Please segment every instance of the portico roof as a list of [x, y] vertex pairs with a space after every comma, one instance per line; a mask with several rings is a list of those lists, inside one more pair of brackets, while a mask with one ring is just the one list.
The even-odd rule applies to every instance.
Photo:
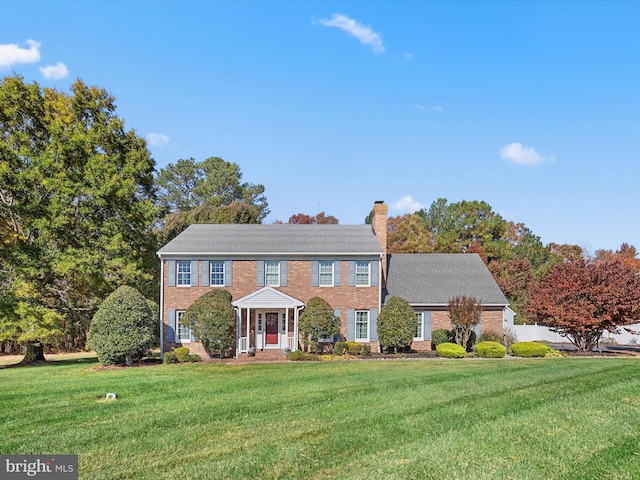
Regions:
[[232, 305], [239, 308], [292, 308], [305, 306], [303, 302], [269, 286], [264, 287], [241, 298], [233, 302]]

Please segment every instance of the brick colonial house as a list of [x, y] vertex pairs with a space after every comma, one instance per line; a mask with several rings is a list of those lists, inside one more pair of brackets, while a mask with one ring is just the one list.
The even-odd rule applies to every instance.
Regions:
[[485, 306], [480, 327], [502, 333], [513, 318], [506, 299], [478, 255], [402, 254], [387, 255], [387, 206], [382, 202], [375, 202], [371, 225], [298, 225], [284, 224], [262, 225], [210, 224], [192, 225], [158, 251], [161, 264], [161, 344], [163, 353], [181, 345], [206, 357], [203, 347], [180, 322], [185, 311], [197, 298], [214, 288], [225, 288], [231, 293], [236, 314], [236, 356], [245, 354], [251, 346], [260, 351], [298, 350], [301, 344], [298, 329], [298, 319], [307, 301], [317, 295], [330, 304], [341, 321], [341, 333], [346, 339], [369, 344], [374, 352], [377, 348], [377, 317], [384, 300], [390, 296], [401, 296], [413, 306], [419, 319], [419, 327], [412, 347], [417, 350], [430, 349], [431, 330], [451, 327], [445, 309], [449, 298], [455, 295], [468, 295], [481, 299]]

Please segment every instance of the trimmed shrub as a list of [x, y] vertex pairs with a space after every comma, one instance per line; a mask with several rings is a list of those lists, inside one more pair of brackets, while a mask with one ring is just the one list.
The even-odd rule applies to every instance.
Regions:
[[126, 286], [121, 286], [105, 299], [92, 319], [87, 337], [89, 346], [94, 349], [101, 364], [106, 365], [116, 364], [123, 365], [131, 365], [140, 361], [147, 352], [154, 344], [158, 327], [146, 299], [134, 288]]
[[483, 341], [475, 345], [476, 354], [480, 357], [491, 358], [503, 358], [506, 353], [506, 348], [501, 344], [497, 342], [491, 341]]
[[181, 322], [193, 331], [195, 338], [203, 343], [208, 353], [217, 352], [222, 356], [224, 352], [235, 346], [236, 313], [231, 303], [232, 295], [225, 289], [214, 289], [199, 297], [186, 311]]
[[346, 352], [348, 347], [347, 346], [346, 342], [345, 342], [340, 341], [335, 343], [334, 348], [334, 354], [337, 355], [344, 355]]
[[432, 350], [436, 350], [436, 347], [440, 344], [451, 341], [451, 332], [445, 329], [437, 329], [432, 332], [431, 347]]
[[548, 347], [548, 351], [545, 355], [545, 358], [560, 357], [566, 357], [569, 356], [565, 353], [557, 350], [550, 347]]
[[437, 345], [436, 350], [438, 356], [450, 358], [463, 358], [466, 354], [466, 350], [462, 347], [454, 343], [446, 342]]
[[382, 308], [377, 321], [377, 330], [379, 343], [382, 351], [387, 352], [398, 353], [398, 350], [404, 350], [409, 349], [416, 334], [418, 323], [415, 311], [407, 301], [400, 297], [396, 296], [391, 296]]
[[365, 344], [366, 345], [362, 345], [361, 351], [361, 355], [364, 356], [370, 356], [371, 354], [371, 348], [370, 346]]
[[186, 361], [193, 363], [195, 363], [200, 362], [201, 358], [199, 355], [195, 354], [190, 354], [188, 355], [187, 356]]
[[529, 358], [534, 357], [544, 357], [548, 353], [549, 347], [541, 343], [535, 342], [520, 342], [512, 345], [511, 348], [513, 355], [521, 357]]
[[303, 338], [303, 343], [305, 347], [310, 345], [317, 350], [318, 348], [317, 339], [322, 338], [328, 338], [332, 337], [340, 332], [340, 319], [334, 315], [334, 311], [327, 301], [320, 297], [315, 297], [311, 298], [307, 303], [299, 319], [299, 331]]
[[176, 354], [172, 352], [168, 352], [164, 354], [163, 363], [168, 364], [173, 364], [178, 363], [178, 359]]
[[360, 355], [362, 351], [362, 344], [357, 342], [349, 341], [347, 343], [346, 341], [347, 349], [347, 353], [350, 355]]
[[185, 347], [174, 348], [173, 352], [176, 356], [177, 360], [180, 362], [184, 362], [188, 361], [189, 352], [189, 348]]
[[292, 352], [287, 355], [287, 359], [293, 361], [315, 361], [319, 360], [318, 356], [314, 354], [307, 353], [302, 350], [298, 350]]

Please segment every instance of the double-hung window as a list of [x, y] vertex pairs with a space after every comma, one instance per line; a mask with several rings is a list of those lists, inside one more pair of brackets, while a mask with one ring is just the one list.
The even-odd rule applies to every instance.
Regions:
[[191, 261], [177, 261], [177, 286], [191, 286]]
[[362, 262], [358, 261], [356, 264], [356, 286], [370, 286], [370, 262]]
[[319, 286], [334, 286], [334, 263], [330, 261], [319, 261]]
[[280, 287], [280, 262], [274, 262], [266, 261], [265, 264], [265, 285], [273, 287]]
[[355, 311], [355, 341], [369, 341], [369, 311]]
[[414, 340], [419, 341], [423, 340], [424, 324], [424, 312], [416, 312], [417, 324], [417, 331]]
[[210, 286], [225, 286], [225, 266], [224, 261], [210, 261]]
[[191, 329], [187, 327], [182, 324], [182, 320], [185, 313], [185, 311], [176, 311], [177, 334], [177, 338], [179, 342], [191, 342]]

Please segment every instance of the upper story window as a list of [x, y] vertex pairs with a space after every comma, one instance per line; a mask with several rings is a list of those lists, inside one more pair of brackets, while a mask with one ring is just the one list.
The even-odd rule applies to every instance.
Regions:
[[356, 264], [356, 286], [370, 286], [370, 262], [362, 262], [358, 261]]
[[280, 286], [280, 262], [271, 262], [267, 261], [265, 264], [265, 283], [267, 286], [278, 287]]
[[319, 286], [334, 286], [334, 263], [329, 261], [320, 261], [319, 264]]
[[191, 286], [191, 261], [177, 261], [177, 286]]
[[221, 261], [210, 261], [210, 286], [225, 286], [225, 262]]

